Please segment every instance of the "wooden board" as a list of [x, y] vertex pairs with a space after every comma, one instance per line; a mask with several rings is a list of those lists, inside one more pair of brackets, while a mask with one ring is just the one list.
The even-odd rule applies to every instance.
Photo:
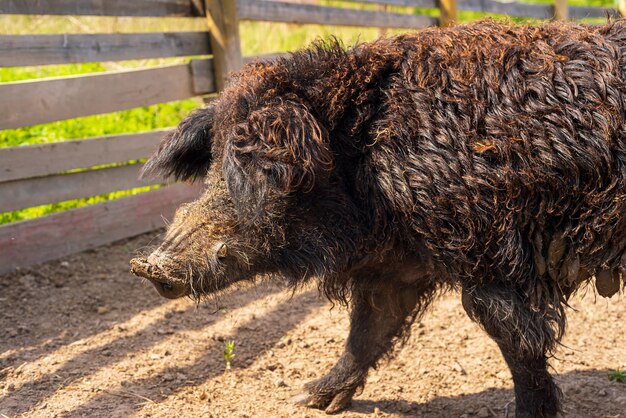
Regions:
[[[32, 14], [118, 16], [201, 16], [205, 14], [198, 0], [45, 0], [0, 0], [0, 14]], [[459, 9], [464, 10], [480, 11], [526, 17], [551, 18], [554, 13], [553, 7], [548, 4], [537, 4], [501, 2], [491, 0], [459, 0]], [[384, 4], [400, 6], [436, 8], [438, 4], [436, 0], [348, 0], [346, 1], [375, 4]], [[618, 16], [617, 10], [583, 6], [569, 8], [571, 18], [599, 17], [604, 18], [606, 9], [611, 16]], [[239, 9], [248, 7], [247, 3], [254, 2], [259, 7], [264, 8], [263, 1], [255, 0], [239, 0]], [[354, 24], [342, 23], [351, 26], [368, 26], [383, 27], [377, 24], [364, 25], [361, 18], [357, 20], [362, 23]], [[318, 23], [319, 19], [312, 17], [316, 22], [295, 22], [298, 23]], [[309, 5], [289, 5], [301, 7], [318, 7]], [[262, 20], [282, 21], [277, 18], [272, 19], [257, 19]], [[337, 16], [336, 20], [345, 20], [343, 16]], [[241, 14], [239, 19], [248, 19]], [[267, 3], [281, 3], [273, 1]], [[355, 20], [351, 17], [346, 19]]]
[[275, 53], [267, 53], [253, 56], [249, 56], [243, 57], [244, 64], [247, 64], [259, 61], [261, 62], [266, 61], [272, 61], [281, 58], [288, 57], [290, 53], [282, 52], [277, 52]]
[[397, 6], [412, 7], [435, 8], [439, 7], [437, 0], [343, 0], [355, 3], [380, 4], [385, 5]]
[[457, 0], [440, 0], [439, 2], [440, 16], [439, 20], [440, 26], [444, 27], [448, 27], [452, 26], [458, 22], [458, 4]]
[[[458, 0], [458, 7], [462, 10], [479, 11], [493, 13], [503, 14], [520, 17], [531, 17], [545, 19], [552, 19], [555, 15], [555, 9], [553, 5], [547, 4], [535, 4], [512, 2], [503, 2], [491, 0]], [[608, 15], [612, 17], [620, 17], [618, 9], [608, 9], [596, 7], [580, 6], [571, 6], [568, 8], [569, 18], [573, 19], [590, 18], [604, 18]]]
[[31, 14], [54, 15], [83, 15], [106, 16], [192, 16], [196, 14], [192, 1], [188, 0], [0, 0], [0, 14]]
[[553, 19], [559, 21], [564, 21], [568, 20], [569, 16], [568, 0], [553, 0], [554, 2], [553, 7], [554, 11], [554, 15]]
[[169, 130], [164, 129], [132, 134], [106, 136], [89, 139], [58, 142], [46, 144], [16, 147], [0, 148], [0, 183], [13, 180], [35, 177], [44, 176], [69, 170], [140, 159], [149, 156], [156, 148], [161, 139]]
[[353, 9], [347, 9], [268, 1], [246, 0], [240, 0], [236, 3], [239, 20], [251, 20], [272, 21], [292, 23], [352, 26], [401, 28], [422, 28], [437, 25], [437, 19], [433, 17], [409, 14], [391, 13]]
[[192, 84], [193, 90], [196, 95], [205, 95], [209, 92], [217, 92], [215, 79], [214, 64], [214, 60], [198, 59], [190, 60], [190, 64], [192, 75]]
[[459, 10], [479, 11], [500, 14], [506, 14], [511, 16], [524, 17], [531, 17], [547, 19], [552, 18], [554, 14], [554, 9], [552, 5], [546, 4], [535, 4], [511, 2], [502, 2], [491, 0], [458, 0], [458, 6]]
[[178, 184], [152, 191], [62, 212], [38, 218], [0, 226], [0, 274], [7, 273], [17, 268], [51, 260], [156, 229], [164, 226], [163, 217], [170, 219], [175, 209], [180, 203], [193, 200], [200, 194], [200, 187]]
[[100, 34], [91, 35], [77, 34], [43, 35], [0, 35], [0, 67], [24, 66], [54, 64], [88, 62], [129, 60], [178, 56], [207, 55], [211, 54], [210, 43], [210, 37], [208, 32], [171, 32], [167, 33]]
[[116, 191], [127, 190], [139, 187], [163, 183], [162, 179], [152, 179], [138, 180], [139, 175], [142, 164], [131, 164], [126, 165], [99, 169], [18, 180], [0, 183], [0, 213], [22, 209], [35, 206], [94, 196]]
[[618, 9], [608, 9], [596, 7], [578, 6], [569, 6], [569, 16], [571, 19], [594, 18], [599, 18], [604, 19], [608, 16], [615, 18], [620, 18], [620, 13]]
[[34, 81], [4, 83], [0, 84], [0, 129], [9, 129], [83, 116], [117, 111], [164, 102], [179, 100], [214, 91], [214, 87], [205, 92], [195, 92], [190, 64], [182, 64], [147, 69], [97, 74], [91, 75], [54, 78]]
[[241, 51], [241, 42], [239, 34], [239, 20], [237, 14], [237, 4], [232, 0], [205, 0], [205, 11], [208, 30], [212, 34], [211, 39], [215, 71], [214, 76], [217, 88], [220, 92], [226, 87], [230, 74], [241, 69], [243, 62]]

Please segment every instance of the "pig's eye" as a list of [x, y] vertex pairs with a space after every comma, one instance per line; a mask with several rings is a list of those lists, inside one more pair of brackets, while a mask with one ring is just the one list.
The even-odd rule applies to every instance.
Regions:
[[187, 205], [181, 205], [177, 210], [178, 215], [181, 216], [186, 216], [189, 211], [189, 209]]
[[225, 258], [228, 254], [228, 246], [224, 243], [222, 243], [217, 252], [217, 258], [221, 259]]

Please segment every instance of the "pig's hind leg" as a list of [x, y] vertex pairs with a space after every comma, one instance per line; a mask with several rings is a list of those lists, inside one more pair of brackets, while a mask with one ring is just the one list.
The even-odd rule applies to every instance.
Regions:
[[335, 365], [327, 375], [306, 385], [306, 393], [296, 398], [298, 402], [314, 408], [325, 409], [327, 413], [337, 413], [349, 405], [354, 394], [364, 386], [369, 368], [376, 366], [377, 361], [391, 350], [394, 344], [413, 321], [426, 307], [432, 299], [434, 289], [420, 289], [414, 284], [403, 284], [398, 282], [386, 281], [373, 288], [358, 289], [353, 293], [351, 307], [351, 326], [344, 352]]
[[559, 411], [561, 394], [548, 371], [547, 359], [562, 336], [565, 324], [565, 314], [559, 299], [558, 290], [545, 288], [540, 294], [538, 304], [534, 304], [526, 291], [503, 284], [492, 284], [477, 288], [463, 291], [463, 305], [469, 316], [478, 322], [498, 345], [512, 374], [515, 393], [517, 418], [531, 418], [555, 417]]

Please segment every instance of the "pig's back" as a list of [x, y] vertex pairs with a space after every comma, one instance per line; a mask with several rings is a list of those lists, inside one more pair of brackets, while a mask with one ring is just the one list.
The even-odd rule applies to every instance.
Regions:
[[626, 153], [623, 104], [626, 92], [621, 40], [625, 31], [623, 22], [594, 30], [580, 25], [548, 25], [540, 27], [515, 27], [488, 22], [442, 31], [429, 31], [396, 39], [407, 51], [399, 73], [391, 74], [382, 113], [370, 131], [372, 145], [365, 164], [390, 210], [413, 233], [425, 239], [427, 245], [442, 262], [458, 264], [454, 269], [472, 275], [512, 275], [532, 264], [542, 273], [541, 259], [549, 259], [548, 248], [556, 238], [564, 242], [558, 265], [574, 260], [593, 272], [602, 264], [616, 265], [626, 243], [626, 227], [622, 216], [626, 209]]

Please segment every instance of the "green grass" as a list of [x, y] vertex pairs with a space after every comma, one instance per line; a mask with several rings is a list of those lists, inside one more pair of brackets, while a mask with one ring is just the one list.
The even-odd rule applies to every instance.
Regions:
[[[106, 135], [137, 132], [174, 126], [189, 112], [202, 104], [201, 100], [191, 99], [106, 114], [90, 116], [27, 127], [0, 131], [0, 147], [30, 145]], [[207, 24], [203, 18], [138, 18], [104, 17], [30, 16], [1, 15], [0, 20], [0, 34], [53, 33], [121, 33], [130, 32], [195, 31], [205, 30]], [[240, 29], [243, 55], [290, 51], [304, 47], [316, 39], [334, 36], [342, 40], [346, 45], [373, 40], [381, 34], [380, 29], [260, 22], [241, 22]], [[53, 77], [77, 75], [185, 62], [189, 58], [174, 58], [130, 61], [39, 66], [15, 68], [0, 68], [0, 82], [11, 82]], [[0, 224], [26, 219], [147, 190], [150, 188], [141, 188], [46, 205], [7, 213], [0, 213]], [[379, 10], [379, 6], [375, 5], [333, 0], [321, 0], [320, 4], [336, 7], [357, 8], [367, 10]], [[388, 7], [388, 11], [438, 16], [438, 9]], [[570, 5], [587, 5], [609, 7], [616, 7], [616, 0], [570, 0]], [[460, 12], [460, 22], [466, 22], [486, 16], [478, 12]], [[537, 23], [537, 19], [511, 18], [516, 22]], [[389, 30], [386, 35], [392, 35], [402, 32], [401, 30]], [[502, 15], [493, 15], [494, 18], [507, 18]], [[546, 3], [550, 0], [537, 0]]]
[[225, 342], [225, 346], [224, 350], [223, 355], [225, 362], [225, 370], [228, 371], [231, 369], [231, 363], [235, 356], [234, 352], [235, 342], [232, 340], [230, 340]]
[[617, 370], [613, 370], [609, 371], [608, 376], [610, 381], [622, 383], [626, 383], [626, 372], [625, 370], [615, 369]]

